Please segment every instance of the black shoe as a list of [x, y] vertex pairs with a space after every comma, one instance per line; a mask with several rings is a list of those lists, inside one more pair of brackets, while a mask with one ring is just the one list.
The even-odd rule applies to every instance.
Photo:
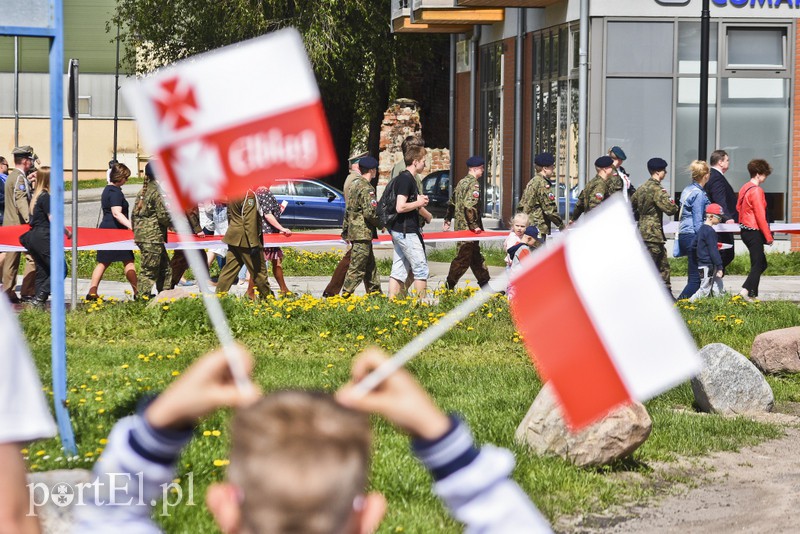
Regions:
[[85, 300], [88, 301], [96, 301], [99, 299], [99, 295], [97, 294], [90, 294], [92, 293], [85, 295]]
[[10, 290], [6, 292], [6, 294], [11, 304], [19, 304], [20, 300], [15, 291], [11, 290]]
[[21, 303], [29, 303], [34, 301], [35, 297], [33, 296], [28, 295], [24, 295], [19, 298]]

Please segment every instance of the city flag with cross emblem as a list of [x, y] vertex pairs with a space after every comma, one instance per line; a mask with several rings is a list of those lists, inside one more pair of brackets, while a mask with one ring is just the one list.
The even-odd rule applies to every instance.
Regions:
[[551, 382], [561, 405], [566, 422], [576, 431], [602, 418], [616, 407], [635, 400], [643, 402], [697, 374], [702, 366], [696, 347], [683, 321], [666, 291], [658, 272], [639, 238], [627, 204], [620, 198], [612, 198], [593, 211], [562, 239], [530, 257], [513, 277], [510, 283], [516, 296], [510, 300], [511, 312], [528, 351], [543, 380]]
[[242, 197], [246, 191], [281, 177], [327, 175], [338, 167], [317, 85], [299, 33], [293, 29], [285, 29], [271, 34], [190, 58], [123, 87], [123, 94], [133, 111], [148, 150], [155, 155], [162, 175], [168, 179], [182, 207], [187, 208], [205, 200]]

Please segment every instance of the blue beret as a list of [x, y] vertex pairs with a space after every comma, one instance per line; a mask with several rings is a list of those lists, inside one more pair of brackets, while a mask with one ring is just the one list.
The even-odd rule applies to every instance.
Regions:
[[623, 150], [618, 146], [614, 146], [608, 151], [610, 152], [618, 159], [624, 162], [627, 158]]
[[548, 167], [554, 165], [555, 161], [553, 155], [549, 153], [545, 152], [536, 156], [534, 161], [535, 165], [542, 167]]
[[539, 229], [535, 226], [532, 225], [525, 228], [524, 234], [531, 237], [535, 239], [538, 239], [539, 233]]
[[485, 159], [479, 156], [473, 156], [469, 158], [468, 158], [466, 163], [468, 168], [479, 167], [485, 165]]
[[145, 167], [145, 175], [146, 177], [155, 178], [156, 174], [155, 173], [155, 167], [153, 163], [152, 162], [148, 162]]
[[358, 163], [359, 167], [369, 170], [374, 169], [378, 167], [378, 161], [374, 157], [366, 156], [359, 159]]
[[607, 168], [613, 166], [613, 159], [609, 156], [602, 156], [597, 158], [595, 162], [595, 166], [599, 168]]
[[668, 165], [664, 159], [660, 158], [651, 158], [647, 163], [648, 172], [652, 173], [658, 171], [664, 170]]

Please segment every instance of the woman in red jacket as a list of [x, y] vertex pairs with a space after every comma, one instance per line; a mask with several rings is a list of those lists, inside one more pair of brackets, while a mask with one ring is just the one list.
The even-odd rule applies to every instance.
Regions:
[[754, 159], [749, 162], [747, 166], [751, 179], [743, 185], [739, 192], [737, 206], [741, 231], [741, 239], [749, 250], [751, 268], [740, 295], [746, 300], [751, 301], [758, 296], [758, 289], [761, 275], [768, 267], [763, 244], [772, 245], [773, 239], [766, 217], [766, 200], [764, 191], [760, 186], [772, 172], [771, 166], [764, 159]]

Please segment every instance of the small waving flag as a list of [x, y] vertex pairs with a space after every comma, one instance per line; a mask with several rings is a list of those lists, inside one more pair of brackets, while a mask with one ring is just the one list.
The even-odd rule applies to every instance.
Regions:
[[682, 319], [676, 310], [651, 259], [638, 236], [629, 208], [622, 199], [613, 199], [606, 202], [555, 244], [532, 257], [510, 280], [516, 297], [510, 301], [511, 311], [529, 353], [543, 380], [551, 382], [561, 403], [566, 421], [574, 430], [578, 430], [607, 415], [613, 408], [636, 400], [642, 402], [697, 374], [702, 366], [696, 347]]
[[185, 208], [207, 200], [243, 196], [246, 192], [280, 177], [303, 176], [322, 176], [333, 172], [337, 166], [335, 154], [317, 85], [299, 33], [293, 29], [286, 29], [271, 34], [190, 58], [163, 69], [140, 81], [126, 85], [122, 90], [135, 115], [144, 141], [150, 151], [155, 154], [163, 176], [170, 181], [181, 205]]

